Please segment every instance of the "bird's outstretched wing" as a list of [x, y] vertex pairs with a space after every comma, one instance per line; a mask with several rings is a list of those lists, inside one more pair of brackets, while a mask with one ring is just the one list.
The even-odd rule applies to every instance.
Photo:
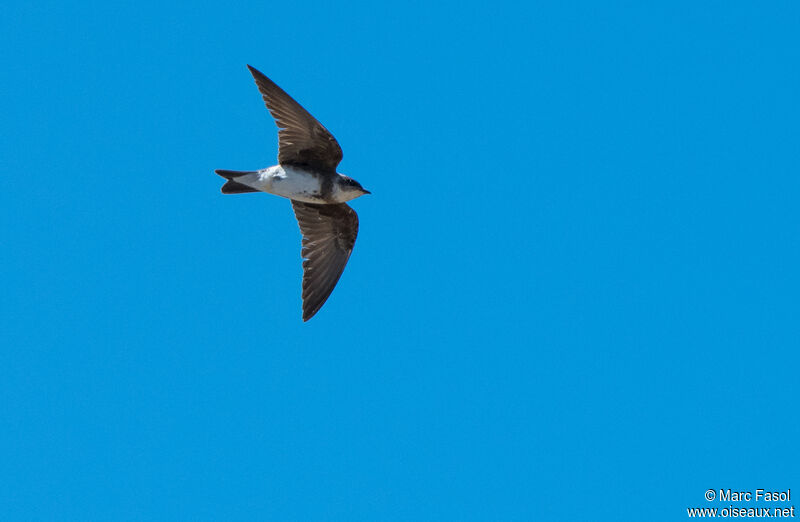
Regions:
[[353, 249], [358, 231], [358, 218], [356, 212], [346, 204], [312, 204], [292, 200], [292, 206], [302, 234], [303, 279], [302, 288], [303, 310], [303, 320], [307, 321], [317, 313], [332, 292], [342, 273]]
[[280, 164], [302, 166], [324, 172], [334, 172], [343, 155], [340, 146], [331, 133], [298, 103], [277, 85], [256, 69], [248, 65], [266, 105], [275, 120], [279, 130], [279, 147], [278, 160]]

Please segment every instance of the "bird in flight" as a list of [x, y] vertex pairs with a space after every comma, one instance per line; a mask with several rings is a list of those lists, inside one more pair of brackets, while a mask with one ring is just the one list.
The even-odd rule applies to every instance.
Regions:
[[223, 194], [266, 192], [290, 199], [302, 236], [303, 280], [302, 284], [303, 320], [307, 321], [316, 314], [331, 294], [343, 271], [353, 249], [358, 231], [358, 218], [356, 213], [346, 202], [369, 193], [356, 180], [335, 171], [344, 154], [333, 135], [296, 101], [258, 70], [247, 65], [264, 100], [279, 129], [278, 165], [255, 171], [216, 170], [215, 173], [229, 180], [220, 188]]

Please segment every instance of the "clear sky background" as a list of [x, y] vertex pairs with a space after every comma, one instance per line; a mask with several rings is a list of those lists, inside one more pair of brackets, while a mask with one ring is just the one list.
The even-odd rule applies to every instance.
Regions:
[[[800, 9], [796, 2], [460, 2], [259, 2], [227, 8], [218, 3], [15, 2], [4, 4], [0, 32], [3, 53], [0, 140], [0, 519], [9, 520], [682, 520], [689, 506], [727, 507], [704, 499], [707, 488], [800, 490], [798, 212]], [[345, 153], [340, 168], [374, 193], [352, 202], [362, 225], [352, 258], [330, 300], [310, 323], [301, 322], [300, 235], [288, 201], [263, 194], [223, 196], [214, 169], [253, 169], [275, 164], [277, 131], [244, 64], [259, 67], [333, 131]]]

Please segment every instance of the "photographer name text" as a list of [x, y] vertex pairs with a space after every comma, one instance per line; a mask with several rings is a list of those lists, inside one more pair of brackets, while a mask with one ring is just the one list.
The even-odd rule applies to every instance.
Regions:
[[[786, 502], [791, 501], [791, 490], [781, 491], [767, 491], [763, 489], [757, 489], [754, 491], [737, 491], [729, 489], [719, 489], [716, 496], [718, 501], [741, 502], [749, 502], [753, 501], [760, 502]], [[709, 490], [706, 499], [710, 501], [714, 499], [713, 490]]]

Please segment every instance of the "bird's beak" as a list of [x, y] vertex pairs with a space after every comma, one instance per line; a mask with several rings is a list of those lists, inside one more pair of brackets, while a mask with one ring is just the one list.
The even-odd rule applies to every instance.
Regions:
[[365, 189], [362, 189], [365, 195], [366, 194], [371, 194], [371, 192]]

